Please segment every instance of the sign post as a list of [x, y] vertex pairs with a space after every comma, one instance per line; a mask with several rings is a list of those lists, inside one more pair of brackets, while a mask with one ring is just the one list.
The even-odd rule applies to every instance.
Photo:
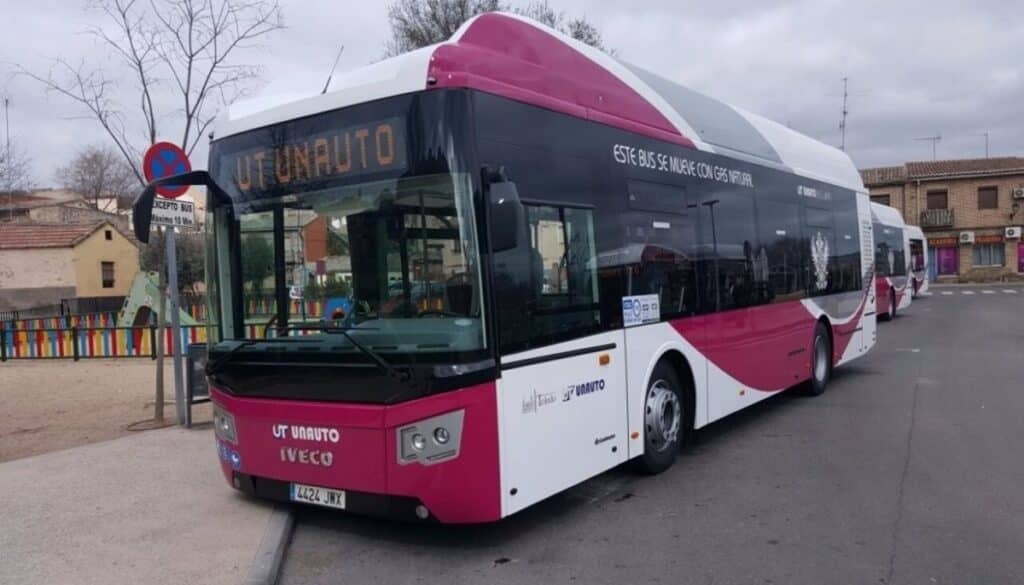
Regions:
[[[179, 425], [186, 425], [185, 392], [183, 382], [178, 275], [176, 257], [176, 229], [186, 228], [191, 229], [194, 225], [194, 205], [188, 202], [174, 201], [188, 190], [188, 185], [158, 186], [157, 193], [165, 197], [156, 199], [153, 205], [152, 224], [166, 226], [166, 256], [172, 326], [172, 346], [175, 393], [176, 417]], [[143, 167], [145, 176], [148, 181], [191, 172], [191, 165], [185, 152], [175, 144], [164, 142], [158, 142], [149, 148], [145, 154]], [[159, 291], [163, 296], [168, 291]]]

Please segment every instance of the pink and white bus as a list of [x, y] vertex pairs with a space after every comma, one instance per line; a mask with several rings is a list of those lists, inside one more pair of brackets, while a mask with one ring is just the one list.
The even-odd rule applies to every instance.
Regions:
[[871, 202], [871, 211], [873, 222], [875, 253], [875, 284], [877, 311], [884, 320], [892, 320], [897, 316], [897, 312], [910, 306], [912, 298], [909, 288], [909, 240], [906, 225], [899, 211], [891, 207]]
[[919, 226], [907, 225], [906, 230], [909, 254], [908, 258], [909, 266], [909, 273], [911, 280], [912, 294], [913, 298], [917, 298], [928, 292], [930, 279], [929, 252], [927, 239]]
[[[210, 187], [208, 283], [212, 319], [208, 371], [222, 471], [231, 485], [255, 496], [414, 519], [467, 523], [495, 521], [631, 459], [649, 473], [667, 469], [690, 432], [797, 384], [820, 395], [834, 368], [862, 355], [875, 343], [871, 212], [859, 173], [846, 155], [773, 122], [689, 90], [519, 17], [493, 13], [471, 19], [447, 42], [368, 66], [336, 81], [336, 89], [295, 102], [235, 108], [217, 123], [208, 172], [189, 176]], [[323, 315], [297, 314], [288, 297], [323, 298], [338, 308]], [[277, 303], [273, 315], [258, 315], [249, 299], [270, 294]]]

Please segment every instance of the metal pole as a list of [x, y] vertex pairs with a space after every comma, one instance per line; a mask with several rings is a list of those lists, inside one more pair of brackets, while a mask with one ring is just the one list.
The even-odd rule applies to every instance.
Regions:
[[184, 388], [182, 374], [181, 337], [178, 280], [178, 275], [176, 261], [176, 246], [175, 231], [173, 227], [167, 226], [167, 249], [168, 283], [171, 303], [170, 309], [172, 325], [172, 344], [176, 411], [178, 424], [183, 426], [186, 422]]

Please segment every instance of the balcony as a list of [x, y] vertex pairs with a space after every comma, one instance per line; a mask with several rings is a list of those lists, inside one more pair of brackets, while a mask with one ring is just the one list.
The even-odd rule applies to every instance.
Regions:
[[933, 228], [952, 227], [954, 224], [954, 213], [952, 209], [929, 209], [921, 212], [920, 219], [920, 227], [925, 228]]

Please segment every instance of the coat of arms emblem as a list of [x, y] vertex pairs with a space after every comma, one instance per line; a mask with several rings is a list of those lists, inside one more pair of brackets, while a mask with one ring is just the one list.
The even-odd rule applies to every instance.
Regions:
[[827, 240], [819, 230], [811, 240], [811, 254], [817, 289], [822, 291], [828, 287], [828, 271], [829, 245]]

